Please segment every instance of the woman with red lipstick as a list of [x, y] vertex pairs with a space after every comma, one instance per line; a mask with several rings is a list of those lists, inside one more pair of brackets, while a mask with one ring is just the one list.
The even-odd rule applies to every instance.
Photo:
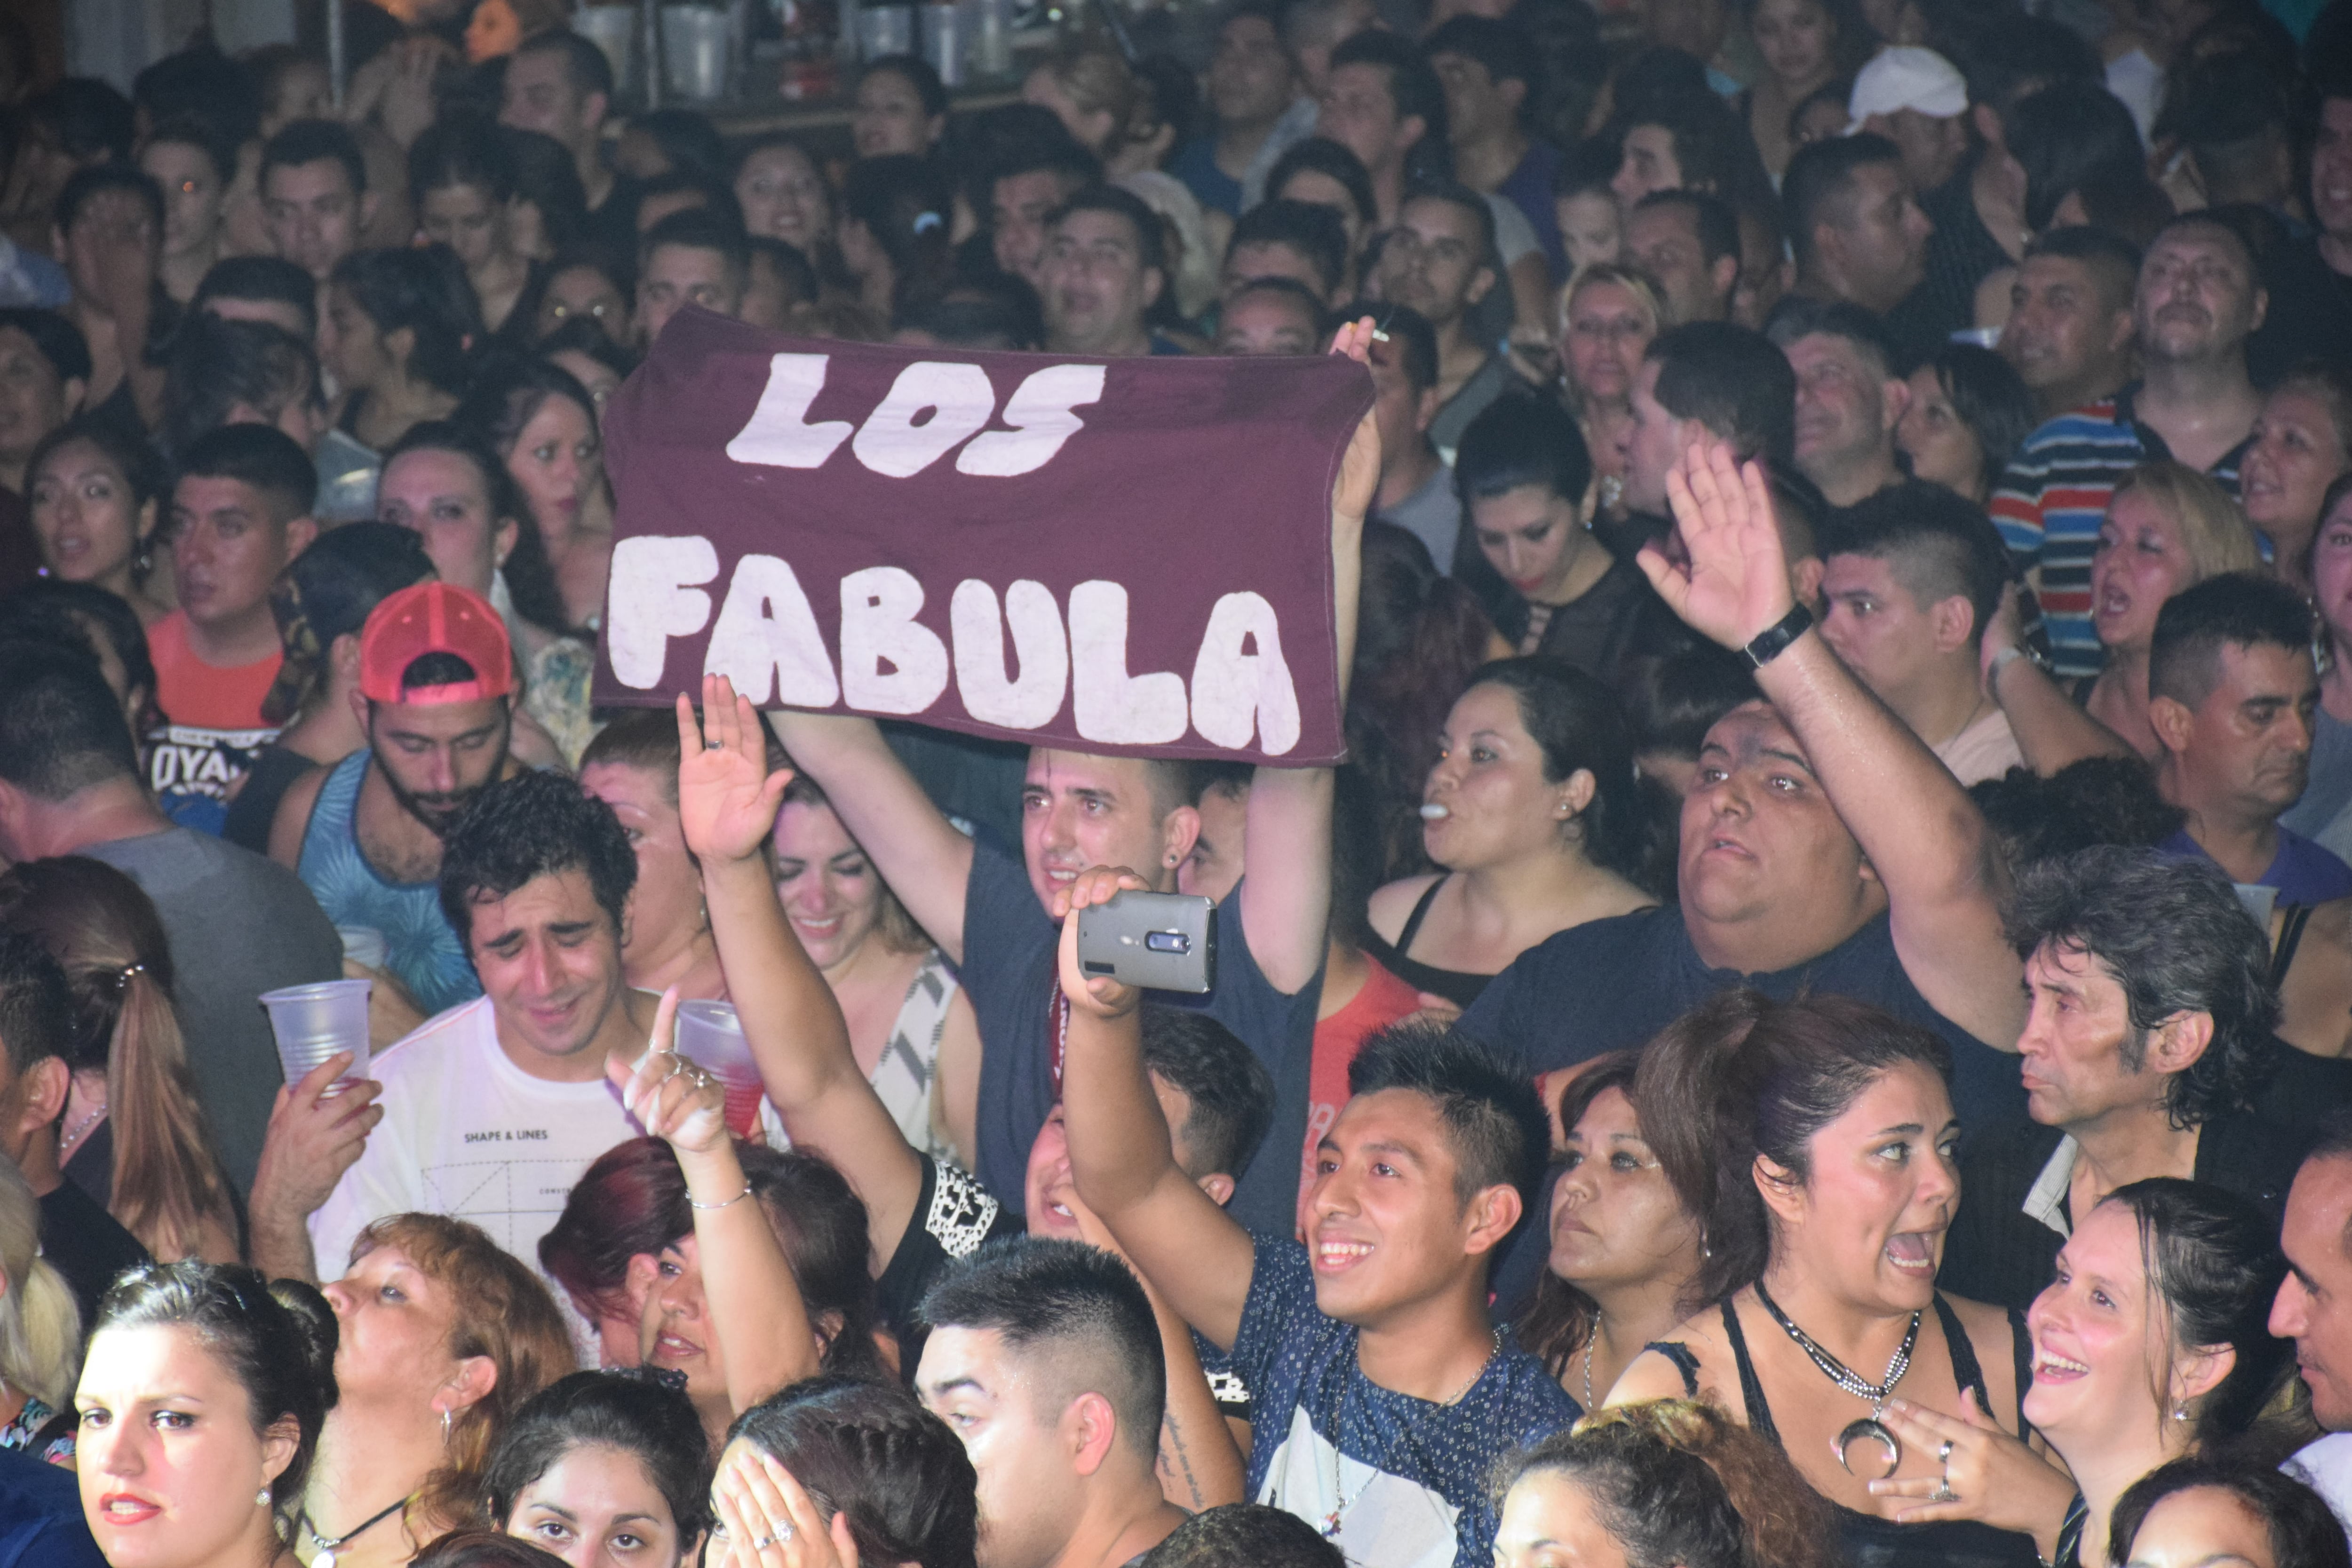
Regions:
[[2296, 367], [2269, 391], [2240, 468], [2241, 493], [2247, 519], [2271, 542], [2273, 568], [2284, 579], [2308, 588], [2311, 544], [2322, 513], [2322, 500], [2334, 481], [2352, 468], [2352, 371], [2319, 362], [2307, 362]]
[[601, 622], [613, 543], [613, 504], [604, 474], [594, 402], [572, 374], [544, 360], [503, 359], [483, 368], [453, 418], [463, 427], [479, 433], [500, 458], [525, 499], [562, 598], [566, 625], [594, 629]]
[[1700, 1261], [1699, 1221], [1685, 1207], [1643, 1136], [1631, 1097], [1637, 1058], [1622, 1053], [1596, 1059], [1572, 1079], [1561, 1097], [1558, 1119], [1566, 1131], [1551, 1199], [1549, 1262], [1518, 1329], [1522, 1342], [1586, 1410], [1594, 1410], [1636, 1354], [1686, 1317]]
[[[1806, 1481], [1832, 1506], [1847, 1559], [1921, 1568], [2031, 1568], [2053, 1553], [2074, 1485], [2020, 1443], [1984, 1448], [1984, 1465], [1961, 1473], [1951, 1463], [1960, 1437], [1992, 1429], [2020, 1430], [2019, 1395], [2030, 1380], [2026, 1328], [2015, 1315], [1938, 1294], [1933, 1280], [1958, 1193], [1949, 1047], [1935, 1034], [1849, 998], [1823, 995], [1777, 1003], [1752, 990], [1722, 993], [1669, 1026], [1645, 1047], [1633, 1089], [1649, 1142], [1684, 1205], [1704, 1221], [1705, 1247], [1693, 1293], [1710, 1303], [1637, 1357], [1608, 1397], [1612, 1405], [1675, 1397], [1706, 1397], [1780, 1446]], [[1933, 1440], [1895, 1413], [1896, 1399], [1916, 1423], [1938, 1422]]]
[[92, 1337], [75, 1402], [81, 1417], [78, 1473], [85, 1520], [112, 1568], [273, 1568], [294, 1561], [289, 1542], [326, 1413], [335, 1399], [335, 1324], [312, 1289], [288, 1280], [271, 1286], [251, 1268], [186, 1261], [128, 1273], [108, 1294]]
[[412, 1213], [382, 1218], [361, 1233], [345, 1276], [324, 1288], [338, 1330], [332, 1373], [339, 1395], [320, 1431], [316, 1459], [293, 1521], [307, 1553], [332, 1552], [339, 1568], [389, 1568], [408, 1563], [422, 1546], [476, 1514], [482, 1468], [500, 1433], [527, 1399], [575, 1367], [576, 1357], [564, 1321], [543, 1283], [476, 1226], [443, 1215]]
[[1423, 847], [1440, 871], [1400, 879], [1380, 889], [1370, 900], [1370, 956], [1410, 985], [1466, 1007], [1517, 955], [1570, 926], [1653, 907], [1656, 897], [1634, 880], [1646, 870], [1654, 828], [1622, 713], [1601, 682], [1560, 660], [1538, 657], [1496, 661], [1475, 669], [1441, 731], [1439, 758], [1423, 790]]
[[2139, 465], [2126, 474], [2114, 489], [2092, 557], [2090, 592], [2093, 629], [2108, 656], [2105, 669], [2077, 694], [2087, 711], [2149, 759], [2162, 752], [2147, 715], [2149, 659], [2158, 616], [2166, 600], [2211, 575], [2228, 571], [2261, 571], [2259, 551], [2242, 513], [2215, 481], [2178, 463], [2160, 461]]
[[[2032, 1384], [2021, 1413], [2065, 1463], [2078, 1489], [2049, 1560], [2054, 1568], [2102, 1568], [2116, 1502], [2136, 1480], [2159, 1466], [2247, 1433], [2293, 1368], [2290, 1342], [2271, 1337], [2266, 1320], [2286, 1267], [2276, 1243], [2276, 1227], [2246, 1201], [2214, 1186], [2172, 1178], [2150, 1178], [2118, 1188], [2087, 1215], [2060, 1253], [2053, 1279], [2026, 1315], [2032, 1341]], [[2023, 1445], [1973, 1420], [1955, 1421], [1901, 1404], [1892, 1423], [1906, 1442], [1954, 1444], [1947, 1473], [1958, 1500], [1927, 1510], [1945, 1519], [1981, 1518], [1992, 1511], [2000, 1486], [1991, 1477], [2025, 1462]], [[1917, 1482], [1879, 1483], [1882, 1495], [1926, 1499], [1930, 1490]]]
[[82, 418], [59, 426], [36, 447], [26, 466], [26, 491], [44, 574], [106, 588], [131, 605], [142, 625], [152, 626], [168, 613], [169, 605], [143, 592], [153, 563], [165, 478], [161, 461], [148, 443], [125, 434], [112, 422]]

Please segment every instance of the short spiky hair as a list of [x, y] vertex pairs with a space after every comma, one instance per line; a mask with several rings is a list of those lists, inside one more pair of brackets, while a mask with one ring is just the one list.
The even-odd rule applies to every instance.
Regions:
[[2221, 1113], [2246, 1109], [2273, 1064], [2270, 1033], [2278, 1015], [2278, 998], [2267, 977], [2268, 945], [2263, 932], [2242, 909], [2227, 876], [2210, 861], [2168, 858], [2152, 850], [2105, 846], [2025, 867], [2020, 876], [2009, 921], [2009, 939], [2022, 957], [2046, 946], [2085, 953], [2114, 976], [2124, 990], [2132, 1037], [2124, 1044], [2123, 1066], [2136, 1072], [2144, 1058], [2146, 1034], [2177, 1014], [2201, 1011], [2213, 1018], [2213, 1037], [2196, 1063], [2174, 1077], [2166, 1090], [2166, 1109], [2176, 1128], [2197, 1126]]
[[2241, 570], [2211, 576], [2171, 596], [2159, 610], [2149, 656], [2150, 695], [2171, 699], [2192, 710], [2200, 708], [2221, 682], [2222, 647], [2273, 647], [2307, 654], [2312, 645], [2315, 617], [2298, 590], [2267, 574]]
[[1450, 1027], [1412, 1023], [1386, 1029], [1368, 1042], [1349, 1066], [1349, 1083], [1353, 1097], [1395, 1089], [1421, 1094], [1433, 1102], [1444, 1124], [1457, 1164], [1455, 1186], [1458, 1202], [1466, 1205], [1478, 1192], [1499, 1184], [1515, 1187], [1530, 1213], [1549, 1149], [1549, 1121], [1528, 1075], [1479, 1042]]
[[1146, 1004], [1140, 1013], [1141, 1049], [1146, 1067], [1189, 1097], [1190, 1113], [1181, 1131], [1191, 1157], [1187, 1173], [1196, 1178], [1223, 1173], [1239, 1180], [1257, 1152], [1269, 1125], [1275, 1094], [1271, 1075], [1262, 1062], [1224, 1026], [1201, 1009]]
[[597, 902], [619, 931], [636, 875], [635, 852], [609, 805], [586, 795], [569, 776], [531, 771], [485, 787], [446, 834], [438, 889], [442, 910], [470, 952], [471, 913], [479, 898], [502, 899], [538, 877], [577, 869], [587, 874]]
[[[919, 1317], [928, 1330], [956, 1328], [995, 1331], [1013, 1352], [1030, 1358], [1034, 1373], [1058, 1394], [1061, 1407], [1084, 1392], [1098, 1393], [1111, 1404], [1125, 1440], [1144, 1458], [1156, 1454], [1164, 1407], [1166, 1363], [1150, 1300], [1125, 1263], [1114, 1255], [1070, 1239], [1022, 1237], [991, 1244], [938, 1280], [921, 1302]], [[1041, 1407], [1041, 1417], [1059, 1414]]]

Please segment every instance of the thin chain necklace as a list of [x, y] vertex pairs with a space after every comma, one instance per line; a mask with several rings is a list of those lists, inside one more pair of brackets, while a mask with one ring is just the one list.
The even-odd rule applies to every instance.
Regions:
[[1906, 1336], [1889, 1363], [1882, 1383], [1871, 1384], [1812, 1339], [1782, 1311], [1759, 1279], [1756, 1288], [1757, 1298], [1781, 1329], [1804, 1351], [1821, 1371], [1843, 1390], [1882, 1409], [1909, 1366], [1921, 1322], [1922, 1312], [1914, 1310]]
[[1585, 1410], [1589, 1414], [1592, 1412], [1594, 1393], [1591, 1376], [1595, 1344], [1600, 1331], [1597, 1318], [1589, 1334], [1583, 1355], [1582, 1374]]
[[311, 1539], [318, 1550], [310, 1568], [335, 1568], [336, 1555], [345, 1545], [384, 1520], [400, 1511], [415, 1500], [415, 1493], [394, 1503], [340, 1537], [329, 1537], [321, 1533], [304, 1510], [299, 1515], [302, 1529]]
[[[1334, 1441], [1332, 1445], [1332, 1493], [1336, 1505], [1326, 1517], [1320, 1531], [1325, 1539], [1336, 1541], [1340, 1531], [1344, 1516], [1362, 1497], [1366, 1489], [1384, 1473], [1376, 1467], [1368, 1467], [1370, 1472], [1352, 1495], [1343, 1493], [1341, 1477], [1341, 1456], [1338, 1443]], [[1490, 1352], [1462, 1387], [1448, 1398], [1437, 1403], [1447, 1407], [1458, 1404], [1480, 1380], [1501, 1349], [1501, 1327], [1494, 1328]]]

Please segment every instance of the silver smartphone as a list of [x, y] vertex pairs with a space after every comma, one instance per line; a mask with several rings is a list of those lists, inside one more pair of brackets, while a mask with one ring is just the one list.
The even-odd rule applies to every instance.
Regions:
[[1215, 984], [1215, 907], [1210, 899], [1122, 889], [1108, 901], [1078, 911], [1078, 958], [1086, 974], [1108, 976], [1136, 987], [1197, 994], [1208, 993]]

